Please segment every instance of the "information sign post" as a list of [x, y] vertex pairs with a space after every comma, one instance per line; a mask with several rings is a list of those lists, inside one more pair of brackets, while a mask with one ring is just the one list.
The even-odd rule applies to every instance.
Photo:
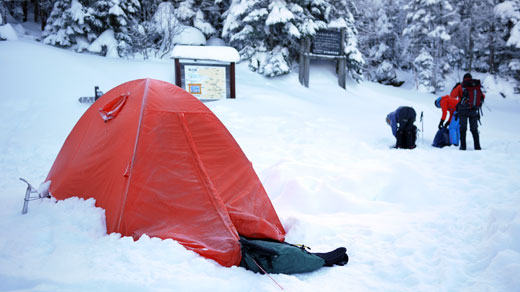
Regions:
[[336, 61], [336, 71], [338, 75], [338, 83], [341, 88], [346, 88], [346, 57], [344, 50], [345, 32], [343, 28], [338, 30], [321, 30], [316, 33], [313, 39], [307, 38], [303, 39], [301, 43], [299, 79], [300, 83], [306, 87], [309, 87], [309, 82], [310, 60], [313, 59], [326, 59]]
[[[235, 61], [240, 59], [237, 51], [230, 47], [224, 47], [176, 46], [172, 54], [175, 64], [175, 84], [184, 89], [196, 97], [202, 100], [214, 100], [226, 98], [236, 98], [235, 81]], [[220, 58], [217, 56], [227, 56]]]

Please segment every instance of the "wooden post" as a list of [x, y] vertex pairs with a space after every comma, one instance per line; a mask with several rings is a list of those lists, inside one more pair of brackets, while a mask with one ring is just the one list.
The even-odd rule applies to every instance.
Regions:
[[339, 71], [338, 74], [338, 83], [341, 88], [346, 89], [346, 56], [341, 56], [338, 60]]
[[303, 74], [304, 78], [304, 86], [308, 88], [309, 86], [309, 81], [310, 61], [310, 52], [311, 42], [310, 38], [306, 38], [305, 40], [305, 44], [304, 63], [304, 70]]
[[175, 65], [174, 71], [175, 73], [175, 83], [178, 87], [182, 87], [181, 80], [181, 69], [180, 62], [178, 58], [176, 58], [174, 59]]
[[338, 83], [341, 88], [346, 89], [346, 63], [345, 46], [344, 41], [345, 43], [345, 29], [341, 29], [341, 43], [340, 41], [341, 48], [341, 52], [338, 61], [338, 65], [339, 69], [338, 74]]
[[236, 98], [235, 81], [235, 63], [233, 62], [231, 62], [230, 67], [230, 98], [234, 99]]
[[304, 74], [304, 63], [305, 45], [305, 38], [303, 38], [300, 42], [300, 49], [299, 68], [299, 80], [300, 84], [304, 84], [303, 80]]

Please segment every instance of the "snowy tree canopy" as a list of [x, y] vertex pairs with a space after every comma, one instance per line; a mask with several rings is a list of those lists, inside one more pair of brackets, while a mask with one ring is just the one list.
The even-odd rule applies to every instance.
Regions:
[[[357, 80], [364, 78], [388, 84], [399, 84], [396, 72], [400, 70], [415, 72], [417, 83], [432, 92], [442, 92], [446, 75], [456, 70], [487, 72], [520, 80], [520, 3], [515, 0], [167, 0], [42, 0], [38, 1], [0, 1], [0, 24], [12, 21], [28, 21], [28, 15], [34, 15], [34, 21], [41, 22], [44, 29], [41, 39], [44, 43], [74, 49], [79, 52], [85, 50], [106, 31], [113, 31], [119, 57], [136, 55], [164, 57], [173, 49], [174, 39], [185, 27], [194, 27], [203, 34], [206, 39], [219, 38], [238, 50], [243, 61], [249, 62], [250, 68], [263, 75], [272, 77], [288, 73], [297, 65], [302, 39], [314, 36], [319, 29], [345, 29], [346, 37], [344, 44], [348, 71], [351, 77]], [[422, 61], [427, 53], [433, 62], [427, 66]], [[107, 54], [106, 46], [98, 54]]]

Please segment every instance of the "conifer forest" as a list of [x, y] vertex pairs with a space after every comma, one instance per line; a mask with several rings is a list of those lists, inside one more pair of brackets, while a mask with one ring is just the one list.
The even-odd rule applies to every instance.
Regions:
[[[207, 40], [216, 39], [239, 50], [242, 62], [247, 62], [250, 69], [268, 77], [275, 77], [297, 70], [302, 38], [312, 37], [321, 29], [345, 29], [344, 45], [348, 75], [355, 80], [366, 80], [395, 85], [398, 81], [397, 72], [412, 73], [421, 91], [436, 93], [449, 90], [443, 86], [446, 75], [455, 72], [481, 72], [506, 78], [520, 84], [520, 3], [518, 0], [272, 0], [44, 0], [1, 0], [0, 5], [0, 25], [30, 21], [39, 24], [42, 33], [39, 39], [43, 43], [76, 51], [106, 55], [109, 49], [106, 45], [99, 50], [88, 52], [92, 44], [102, 37], [112, 39], [118, 56], [122, 58], [166, 58], [175, 44], [175, 36], [187, 27], [197, 28]], [[515, 91], [520, 92], [519, 84]]]

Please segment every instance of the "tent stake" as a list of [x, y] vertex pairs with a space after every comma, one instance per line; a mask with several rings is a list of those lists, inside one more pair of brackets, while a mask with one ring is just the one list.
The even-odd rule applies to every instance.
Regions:
[[30, 200], [38, 198], [39, 197], [31, 197], [32, 192], [33, 193], [37, 193], [37, 191], [29, 182], [22, 178], [19, 178], [19, 179], [27, 184], [27, 187], [25, 195], [23, 208], [22, 210], [22, 214], [26, 214], [28, 210], [28, 204]]

